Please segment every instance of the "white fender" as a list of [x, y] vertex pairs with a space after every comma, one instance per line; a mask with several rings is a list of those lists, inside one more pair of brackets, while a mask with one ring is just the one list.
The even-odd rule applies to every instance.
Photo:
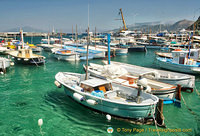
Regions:
[[54, 81], [54, 84], [59, 88], [63, 87], [62, 86], [58, 81]]
[[83, 99], [85, 98], [81, 95], [77, 93], [74, 93], [73, 96], [76, 100], [81, 101], [85, 100]]
[[85, 101], [90, 105], [96, 105], [97, 103], [95, 100], [89, 99]]

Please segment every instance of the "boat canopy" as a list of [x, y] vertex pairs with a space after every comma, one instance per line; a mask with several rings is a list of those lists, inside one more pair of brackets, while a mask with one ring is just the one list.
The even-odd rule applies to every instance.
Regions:
[[111, 83], [110, 82], [106, 80], [98, 79], [94, 78], [96, 79], [91, 79], [83, 81], [80, 83], [94, 88], [95, 87], [97, 87], [103, 85]]

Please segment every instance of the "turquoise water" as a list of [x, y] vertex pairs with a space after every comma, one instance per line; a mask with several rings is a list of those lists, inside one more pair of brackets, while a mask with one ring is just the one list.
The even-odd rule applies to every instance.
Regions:
[[[97, 136], [111, 135], [115, 136], [122, 135], [140, 135], [144, 136], [149, 135], [157, 135], [157, 132], [152, 132], [157, 128], [152, 125], [135, 125], [127, 122], [114, 119], [107, 121], [105, 115], [90, 110], [80, 105], [65, 95], [63, 88], [57, 88], [54, 84], [54, 77], [56, 73], [62, 71], [84, 73], [82, 66], [86, 61], [73, 62], [59, 61], [52, 57], [50, 53], [42, 52], [41, 54], [45, 56], [48, 62], [43, 66], [16, 65], [10, 68], [5, 75], [0, 75], [0, 136], [36, 136], [40, 135], [49, 136], [66, 136], [70, 135], [87, 136], [99, 135]], [[183, 92], [182, 94], [187, 105], [186, 107], [182, 100], [182, 108], [178, 108], [173, 105], [164, 105], [164, 111], [165, 123], [169, 131], [181, 130], [183, 132], [160, 132], [160, 135], [181, 136], [200, 135], [200, 107], [199, 109], [200, 102], [200, 98], [195, 91], [192, 93]], [[149, 67], [158, 68], [155, 62], [154, 50], [150, 50], [146, 53], [130, 53], [126, 56], [118, 56], [110, 60], [112, 60]], [[43, 123], [41, 133], [38, 124], [38, 119], [43, 118]], [[200, 78], [196, 76], [196, 86], [199, 91], [200, 89]], [[107, 127], [112, 127], [115, 131], [111, 134], [107, 134]], [[100, 63], [101, 65], [101, 60], [92, 60], [89, 62]], [[167, 129], [159, 128], [160, 131], [167, 131]], [[189, 107], [192, 111], [188, 110]]]

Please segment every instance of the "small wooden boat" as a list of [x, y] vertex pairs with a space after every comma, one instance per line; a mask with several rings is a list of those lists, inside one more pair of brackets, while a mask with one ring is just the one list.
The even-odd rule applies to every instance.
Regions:
[[[60, 86], [60, 84], [64, 86], [65, 93], [80, 104], [90, 108], [101, 112], [110, 114], [118, 117], [125, 118], [135, 119], [142, 118], [148, 118], [152, 117], [155, 112], [155, 108], [158, 101], [158, 97], [142, 92], [139, 89], [127, 87], [112, 83], [106, 80], [95, 78], [89, 77], [89, 79], [85, 81], [85, 74], [72, 73], [68, 72], [60, 72], [55, 75], [55, 77], [57, 86]], [[142, 94], [140, 96], [136, 94]], [[137, 92], [139, 91], [141, 92], [139, 93]]]
[[22, 49], [18, 50], [9, 52], [9, 55], [13, 57], [14, 57], [15, 62], [25, 64], [36, 64], [34, 65], [44, 64], [45, 62], [45, 57], [40, 55], [34, 54], [33, 54], [31, 49]]
[[[101, 65], [92, 63], [91, 62], [89, 67], [88, 65], [88, 74], [89, 72], [91, 76], [93, 76], [109, 80], [114, 83], [129, 87], [136, 88], [137, 88], [138, 76], [132, 75], [129, 73], [123, 68], [116, 65]], [[156, 80], [146, 79], [147, 81], [147, 83], [150, 88], [146, 88], [144, 91], [157, 96], [162, 99], [167, 100], [174, 100], [176, 92], [176, 86], [170, 84], [157, 81]], [[86, 69], [85, 65], [83, 65], [84, 67], [84, 69]]]
[[60, 49], [56, 51], [55, 50], [54, 57], [55, 57], [59, 60], [64, 60], [71, 61], [80, 60], [80, 54], [76, 52], [66, 49]]
[[[148, 79], [151, 79], [166, 83], [172, 84], [178, 86], [176, 85], [180, 84], [182, 88], [190, 89], [192, 90], [195, 86], [195, 76], [181, 73], [173, 72], [162, 70], [155, 69], [143, 67], [135, 65], [129, 64], [113, 61], [111, 61], [111, 64], [117, 65], [121, 67], [126, 69], [129, 73], [134, 75], [137, 76], [142, 76]], [[103, 61], [104, 64], [107, 64], [107, 61]]]

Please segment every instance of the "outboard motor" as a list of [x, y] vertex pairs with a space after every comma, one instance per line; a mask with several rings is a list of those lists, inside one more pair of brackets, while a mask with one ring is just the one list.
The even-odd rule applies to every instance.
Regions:
[[142, 76], [139, 76], [139, 78], [137, 84], [138, 88], [138, 92], [136, 100], [137, 103], [141, 103], [143, 98], [141, 96], [141, 91], [144, 90], [145, 92], [149, 91], [149, 88], [151, 92], [151, 88], [147, 85], [147, 81], [144, 77], [143, 79]]

